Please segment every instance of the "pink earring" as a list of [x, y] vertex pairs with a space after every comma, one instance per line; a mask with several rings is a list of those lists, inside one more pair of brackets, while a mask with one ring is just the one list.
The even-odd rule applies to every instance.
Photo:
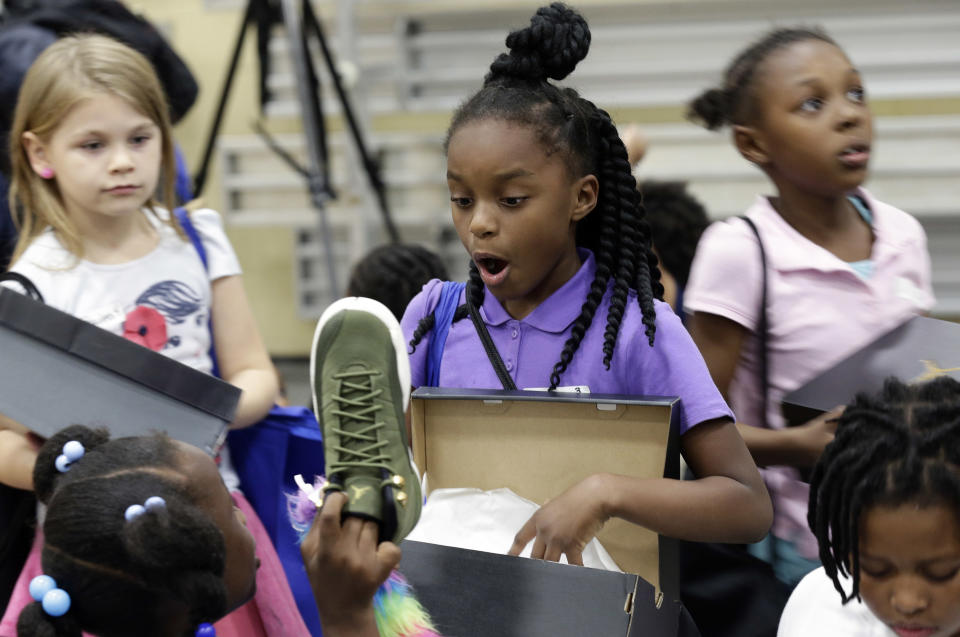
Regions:
[[54, 172], [52, 168], [48, 167], [45, 167], [40, 170], [39, 174], [42, 178], [46, 179], [50, 179], [54, 176]]

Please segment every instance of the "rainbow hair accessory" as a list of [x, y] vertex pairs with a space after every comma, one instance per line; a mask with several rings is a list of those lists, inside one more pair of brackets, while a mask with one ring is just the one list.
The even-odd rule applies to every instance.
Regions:
[[[376, 623], [381, 637], [441, 637], [433, 625], [429, 615], [416, 598], [409, 583], [399, 571], [394, 570], [376, 592], [373, 599]], [[306, 535], [318, 510], [322, 505], [323, 488], [327, 481], [321, 476], [316, 476], [313, 485], [308, 483], [298, 474], [294, 479], [300, 489], [292, 494], [286, 494], [288, 515], [291, 524], [298, 534], [298, 542], [302, 542]]]

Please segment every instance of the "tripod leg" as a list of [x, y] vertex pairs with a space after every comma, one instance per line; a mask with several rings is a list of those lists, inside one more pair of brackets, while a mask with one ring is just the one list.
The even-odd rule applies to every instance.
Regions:
[[254, 4], [257, 0], [248, 0], [243, 19], [242, 19], [231, 61], [225, 78], [218, 105], [204, 150], [200, 166], [194, 178], [194, 196], [199, 197], [203, 190], [206, 181], [213, 149], [218, 132], [221, 125], [223, 116], [238, 64], [247, 29], [253, 16]]
[[304, 18], [305, 25], [313, 30], [319, 42], [319, 45], [349, 128], [369, 181], [375, 193], [387, 235], [392, 243], [399, 243], [399, 235], [390, 213], [385, 191], [385, 186], [380, 177], [378, 164], [371, 156], [364, 141], [360, 127], [334, 63], [332, 53], [329, 48], [321, 25], [314, 12], [309, 0], [305, 0], [303, 4]]
[[[298, 81], [297, 86], [302, 118], [307, 146], [307, 161], [308, 178], [311, 202], [318, 212], [320, 237], [326, 259], [330, 293], [333, 298], [339, 297], [339, 289], [330, 231], [327, 215], [326, 204], [332, 193], [328, 180], [325, 147], [321, 148], [324, 133], [317, 95], [317, 85], [314, 72], [306, 44], [306, 37], [300, 12], [294, 0], [283, 0], [281, 5], [291, 54]], [[310, 2], [303, 2], [301, 6], [308, 6]]]

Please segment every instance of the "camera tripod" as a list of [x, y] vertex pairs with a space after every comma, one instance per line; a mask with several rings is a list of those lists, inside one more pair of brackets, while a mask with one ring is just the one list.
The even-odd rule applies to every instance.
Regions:
[[285, 29], [296, 79], [307, 152], [306, 165], [302, 165], [288, 153], [259, 125], [257, 130], [274, 152], [306, 180], [312, 207], [318, 211], [319, 232], [325, 254], [331, 295], [337, 297], [339, 292], [326, 208], [326, 202], [337, 197], [330, 180], [326, 129], [323, 117], [319, 81], [309, 49], [310, 35], [316, 39], [362, 165], [377, 202], [388, 238], [393, 243], [399, 242], [399, 235], [391, 216], [378, 164], [369, 152], [329, 48], [321, 25], [309, 0], [248, 0], [200, 166], [194, 179], [195, 191], [198, 197], [205, 186], [214, 144], [220, 127], [248, 28], [256, 24], [258, 32], [258, 52], [260, 64], [260, 107], [262, 112], [270, 97], [267, 79], [269, 68], [268, 46], [271, 28], [281, 22]]

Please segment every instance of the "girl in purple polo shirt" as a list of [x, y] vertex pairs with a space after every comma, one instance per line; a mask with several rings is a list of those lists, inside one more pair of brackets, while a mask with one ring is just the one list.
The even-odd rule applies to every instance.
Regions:
[[[681, 442], [685, 459], [701, 479], [695, 481], [647, 480], [604, 474], [589, 477], [547, 503], [519, 530], [512, 552], [517, 553], [534, 537], [533, 557], [581, 563], [581, 550], [609, 517], [620, 517], [660, 533], [685, 539], [733, 542], [756, 541], [770, 528], [771, 506], [760, 476], [702, 359], [677, 317], [661, 299], [659, 272], [625, 148], [609, 115], [570, 89], [558, 88], [547, 79], [563, 79], [586, 54], [591, 36], [583, 17], [557, 2], [538, 11], [527, 28], [511, 33], [506, 41], [510, 51], [493, 61], [483, 87], [457, 110], [447, 135], [448, 181], [454, 225], [471, 258], [470, 277], [442, 349], [438, 385], [447, 387], [502, 388], [474, 325], [468, 318], [468, 304], [478, 311], [513, 383], [523, 389], [575, 387], [581, 391], [642, 395], [674, 395], [682, 397]], [[434, 279], [408, 306], [402, 325], [411, 342], [412, 385], [427, 385], [426, 365], [442, 283]]]
[[[771, 538], [760, 547], [785, 583], [794, 584], [817, 564], [817, 542], [807, 526], [808, 485], [800, 479], [798, 468], [811, 467], [835, 433], [837, 409], [800, 427], [786, 428], [779, 407], [782, 397], [910, 317], [928, 310], [934, 305], [925, 236], [920, 224], [906, 213], [874, 199], [860, 187], [866, 178], [873, 138], [871, 116], [860, 75], [842, 50], [822, 31], [804, 29], [782, 29], [771, 32], [738, 55], [726, 70], [722, 87], [709, 90], [691, 104], [691, 115], [713, 130], [730, 124], [736, 147], [745, 158], [762, 169], [776, 188], [776, 196], [758, 198], [745, 214], [756, 226], [766, 254], [767, 302], [762, 308], [763, 271], [756, 235], [741, 218], [715, 224], [702, 236], [684, 296], [689, 328], [717, 384], [742, 419], [741, 432], [773, 495], [775, 515]], [[768, 400], [764, 403], [761, 389], [759, 316], [767, 315]]]

